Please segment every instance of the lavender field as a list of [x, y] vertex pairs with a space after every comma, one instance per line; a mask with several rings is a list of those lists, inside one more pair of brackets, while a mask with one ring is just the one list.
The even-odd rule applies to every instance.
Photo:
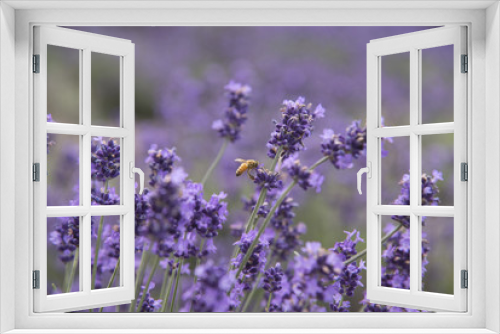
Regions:
[[[146, 192], [136, 196], [136, 298], [130, 305], [110, 306], [92, 312], [413, 312], [417, 310], [371, 304], [365, 298], [366, 199], [356, 191], [356, 172], [366, 165], [366, 45], [371, 40], [420, 30], [424, 28], [420, 27], [80, 27], [74, 29], [133, 40], [136, 46], [136, 165], [146, 172]], [[49, 262], [48, 289], [50, 294], [78, 291], [79, 217], [48, 219]], [[426, 217], [422, 236], [423, 290], [453, 294], [453, 219]], [[453, 205], [453, 135], [434, 135], [422, 139], [422, 202], [426, 205]], [[52, 134], [48, 136], [48, 205], [78, 205], [78, 137]], [[423, 122], [453, 122], [453, 91], [450, 81], [450, 47], [441, 47], [423, 54]], [[93, 217], [92, 260], [92, 288], [102, 289], [119, 285], [120, 232], [118, 216]], [[78, 101], [78, 56], [68, 50], [54, 50], [49, 59], [49, 67], [57, 62], [66, 67], [49, 76], [48, 122], [70, 122]], [[92, 147], [92, 205], [120, 204], [120, 140], [95, 136]], [[409, 290], [409, 217], [383, 216], [384, 232], [382, 285]], [[119, 64], [111, 55], [92, 58], [92, 117], [101, 125], [119, 125], [119, 87], [117, 83]], [[409, 138], [384, 138], [382, 169], [382, 204], [409, 205]], [[385, 126], [409, 124], [409, 60], [398, 54], [384, 69], [382, 84], [382, 108]], [[241, 176], [234, 175], [242, 163], [234, 159], [256, 160], [256, 167], [243, 161]]]

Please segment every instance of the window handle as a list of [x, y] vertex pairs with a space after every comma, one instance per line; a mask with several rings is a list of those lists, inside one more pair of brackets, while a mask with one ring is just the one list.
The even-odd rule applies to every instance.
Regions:
[[130, 175], [129, 175], [131, 179], [134, 179], [135, 175], [133, 174], [138, 174], [139, 176], [139, 185], [140, 187], [139, 194], [142, 194], [144, 189], [144, 173], [140, 168], [134, 167], [133, 162], [130, 162], [129, 165], [129, 169]]
[[362, 194], [361, 186], [362, 182], [362, 176], [365, 172], [367, 174], [367, 178], [371, 178], [371, 162], [367, 162], [367, 167], [361, 168], [357, 173], [357, 189], [360, 195]]

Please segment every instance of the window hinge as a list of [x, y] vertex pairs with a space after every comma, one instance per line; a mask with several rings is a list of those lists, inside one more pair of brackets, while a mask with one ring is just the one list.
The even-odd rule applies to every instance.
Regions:
[[461, 54], [461, 73], [468, 73], [468, 55], [463, 54], [462, 56]]
[[466, 270], [461, 270], [461, 288], [463, 289], [467, 289], [468, 287], [468, 271]]
[[468, 164], [466, 163], [461, 163], [461, 181], [468, 181]]
[[32, 274], [32, 288], [35, 289], [40, 289], [40, 271], [38, 270], [34, 270]]
[[40, 164], [38, 163], [34, 163], [33, 166], [33, 178], [32, 176], [33, 181], [38, 182], [40, 181]]
[[40, 55], [36, 54], [34, 55], [33, 56], [33, 73], [40, 73]]

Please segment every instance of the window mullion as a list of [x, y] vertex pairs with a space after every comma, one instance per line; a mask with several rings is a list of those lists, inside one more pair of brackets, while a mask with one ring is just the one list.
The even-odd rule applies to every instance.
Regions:
[[419, 51], [416, 49], [411, 49], [410, 54], [410, 125], [411, 129], [410, 138], [410, 205], [411, 209], [410, 220], [410, 290], [413, 294], [418, 291], [419, 279], [420, 252], [419, 248], [420, 242], [419, 228], [418, 224], [419, 218], [414, 214], [413, 209], [420, 204], [419, 198], [420, 196], [420, 148], [419, 137], [414, 131], [419, 123], [420, 118], [419, 114], [420, 86], [420, 81], [419, 74], [420, 70], [419, 57]]
[[[81, 203], [86, 209], [86, 214], [83, 218], [83, 233], [80, 233], [80, 250], [81, 254], [80, 275], [84, 293], [90, 293], [91, 289], [91, 231], [91, 216], [90, 212], [91, 202], [91, 134], [89, 130], [82, 138], [83, 143], [81, 148], [82, 162], [81, 185], [82, 183], [81, 197], [82, 195]], [[91, 122], [91, 52], [89, 48], [85, 48], [82, 53], [81, 78], [81, 96], [82, 102], [81, 106], [82, 124], [90, 130]]]

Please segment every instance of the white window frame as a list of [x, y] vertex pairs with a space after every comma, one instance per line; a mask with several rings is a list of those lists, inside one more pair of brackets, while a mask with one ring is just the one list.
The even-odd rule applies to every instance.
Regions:
[[[467, 242], [467, 190], [469, 183], [461, 181], [461, 163], [467, 163], [467, 132], [466, 127], [467, 105], [467, 73], [462, 73], [461, 55], [467, 55], [466, 26], [452, 26], [442, 27], [373, 40], [367, 46], [367, 163], [370, 177], [367, 182], [367, 298], [374, 303], [407, 307], [419, 309], [464, 312], [466, 308], [467, 291], [461, 287], [461, 270], [467, 270], [467, 250], [464, 246]], [[422, 220], [424, 216], [453, 218], [453, 294], [448, 294], [422, 291]], [[422, 76], [422, 51], [446, 45], [453, 46], [453, 56], [448, 60], [453, 62], [453, 122], [426, 124], [422, 123]], [[452, 206], [422, 206], [422, 173], [422, 135], [435, 135], [437, 134], [452, 134], [454, 139], [453, 152], [453, 174], [454, 202]], [[381, 286], [382, 261], [382, 238], [383, 234], [382, 217], [394, 215], [410, 217], [410, 288], [406, 290]], [[382, 59], [385, 55], [409, 53], [409, 124], [396, 126], [383, 126], [382, 121]], [[410, 193], [410, 205], [389, 205], [381, 203], [382, 185], [382, 138], [402, 137], [409, 141]]]
[[[86, 329], [88, 333], [143, 332], [148, 329], [166, 333], [180, 332], [181, 328], [190, 330], [182, 332], [248, 332], [253, 328], [256, 332], [377, 333], [414, 333], [417, 328], [420, 333], [500, 333], [500, 284], [500, 228], [500, 177], [499, 173], [500, 155], [500, 142], [499, 128], [500, 90], [500, 14], [497, 1], [365, 1], [253, 1], [224, 2], [218, 1], [195, 2], [187, 1], [142, 2], [84, 1], [73, 2], [33, 1], [6, 1], [0, 4], [1, 45], [0, 62], [0, 94], [1, 98], [0, 147], [0, 210], [1, 219], [0, 278], [0, 328], [1, 332], [24, 333], [55, 332], [76, 333], [75, 328]], [[405, 314], [166, 314], [108, 314], [104, 315], [74, 314], [33, 314], [33, 292], [31, 288], [32, 221], [31, 200], [32, 114], [30, 62], [33, 28], [35, 24], [76, 25], [291, 25], [438, 25], [459, 24], [468, 25], [470, 46], [469, 109], [468, 123], [470, 163], [469, 204], [468, 213], [470, 241], [467, 245], [469, 274], [468, 313]], [[15, 211], [5, 209], [15, 207]]]
[[[128, 303], [135, 298], [135, 242], [134, 179], [130, 177], [131, 171], [135, 164], [135, 94], [134, 90], [135, 46], [131, 41], [63, 28], [42, 25], [34, 27], [34, 54], [39, 55], [39, 72], [33, 75], [34, 91], [34, 162], [39, 163], [39, 181], [33, 184], [34, 213], [33, 218], [34, 238], [33, 269], [39, 271], [39, 289], [34, 289], [34, 312], [41, 312], [81, 310], [106, 305], [116, 305]], [[80, 217], [79, 263], [79, 291], [75, 292], [47, 295], [47, 217]], [[47, 109], [48, 45], [70, 48], [79, 54], [79, 97], [79, 124], [71, 124], [47, 122], [47, 115], [51, 113]], [[79, 206], [47, 206], [47, 134], [79, 135]], [[120, 268], [119, 283], [116, 287], [92, 290], [91, 285], [92, 256], [91, 251], [91, 216], [120, 216]], [[92, 52], [116, 56], [119, 61], [119, 84], [120, 89], [119, 112], [120, 125], [116, 126], [95, 126], [91, 119], [91, 71]], [[91, 144], [93, 136], [113, 137], [119, 140], [121, 148], [120, 181], [120, 203], [116, 205], [91, 205]]]

